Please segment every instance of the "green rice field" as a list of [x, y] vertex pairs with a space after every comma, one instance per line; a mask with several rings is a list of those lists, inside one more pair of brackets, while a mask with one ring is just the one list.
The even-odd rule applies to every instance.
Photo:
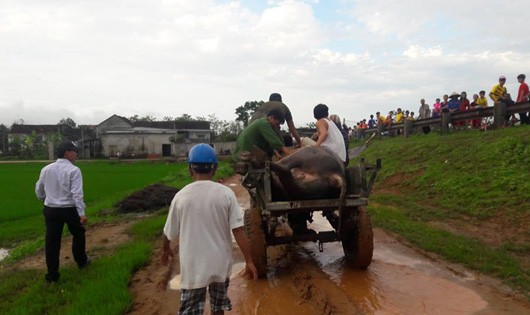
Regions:
[[[89, 219], [93, 221], [93, 216], [103, 209], [111, 208], [116, 201], [137, 190], [141, 189], [150, 184], [162, 182], [168, 185], [174, 185], [180, 179], [187, 179], [186, 163], [173, 163], [148, 161], [136, 162], [94, 161], [79, 161], [75, 164], [81, 169], [83, 176], [85, 199], [87, 206], [86, 212]], [[42, 217], [42, 204], [36, 197], [34, 191], [35, 184], [38, 179], [40, 170], [48, 163], [28, 163], [0, 164], [0, 247], [11, 247], [18, 242], [44, 235], [44, 225]]]

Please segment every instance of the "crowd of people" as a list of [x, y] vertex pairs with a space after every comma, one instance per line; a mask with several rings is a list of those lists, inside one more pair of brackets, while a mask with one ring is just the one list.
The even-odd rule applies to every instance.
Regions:
[[[393, 124], [399, 124], [407, 120], [411, 121], [433, 117], [440, 117], [443, 111], [456, 112], [460, 112], [472, 110], [478, 110], [489, 106], [486, 91], [482, 90], [476, 94], [473, 94], [472, 99], [468, 99], [467, 92], [464, 91], [460, 93], [454, 92], [443, 95], [442, 99], [437, 97], [431, 108], [422, 97], [420, 101], [420, 106], [416, 116], [414, 112], [407, 110], [404, 111], [400, 108], [389, 111], [386, 116], [377, 111], [374, 115], [370, 115], [369, 119], [363, 119], [354, 126], [352, 132], [356, 134], [362, 134], [361, 129], [374, 128], [378, 126], [389, 126]], [[527, 102], [529, 101], [529, 88], [525, 81], [526, 77], [523, 73], [516, 77], [520, 85], [516, 99], [514, 101], [505, 86], [506, 80], [506, 76], [500, 76], [498, 83], [494, 85], [488, 95], [491, 101], [496, 102], [502, 102], [510, 105]], [[472, 128], [478, 129], [484, 125], [482, 119], [473, 119], [468, 121], [456, 121], [452, 123], [453, 129]], [[519, 114], [519, 119], [513, 115], [509, 115], [506, 117], [506, 124], [511, 124], [520, 121], [521, 124], [530, 124], [530, 118], [529, 113], [525, 112]], [[428, 128], [423, 131], [427, 132]]]

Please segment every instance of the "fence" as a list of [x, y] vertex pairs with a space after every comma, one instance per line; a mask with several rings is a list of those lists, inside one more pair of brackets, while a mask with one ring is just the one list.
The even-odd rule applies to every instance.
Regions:
[[459, 121], [463, 121], [475, 119], [480, 119], [488, 117], [493, 117], [493, 128], [501, 128], [506, 122], [506, 116], [510, 116], [513, 114], [528, 112], [530, 111], [530, 102], [521, 103], [510, 105], [499, 102], [495, 102], [493, 107], [479, 108], [461, 112], [455, 112], [443, 111], [440, 117], [434, 117], [412, 121], [406, 120], [402, 123], [393, 124], [386, 126], [381, 125], [373, 128], [366, 128], [359, 131], [361, 137], [375, 133], [377, 133], [377, 137], [381, 137], [384, 131], [388, 131], [392, 134], [401, 130], [406, 138], [416, 130], [426, 126], [434, 127], [438, 126], [442, 134], [449, 133], [449, 124]]

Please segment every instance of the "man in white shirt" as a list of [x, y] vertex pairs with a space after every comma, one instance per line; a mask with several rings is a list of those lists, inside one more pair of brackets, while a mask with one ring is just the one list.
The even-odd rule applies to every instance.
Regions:
[[328, 118], [329, 112], [328, 106], [324, 104], [319, 104], [314, 107], [314, 117], [317, 121], [316, 122], [316, 127], [317, 131], [316, 135], [314, 135], [316, 142], [315, 146], [324, 146], [329, 148], [333, 152], [338, 155], [342, 162], [346, 163], [347, 156], [344, 138], [341, 132], [337, 126]]
[[82, 176], [80, 169], [74, 165], [78, 152], [78, 148], [72, 141], [66, 141], [59, 144], [57, 151], [59, 157], [57, 161], [44, 167], [41, 171], [35, 187], [36, 197], [44, 203], [44, 215], [46, 228], [45, 243], [45, 251], [47, 270], [45, 278], [46, 282], [55, 282], [59, 280], [60, 249], [63, 228], [65, 223], [73, 237], [72, 246], [72, 254], [80, 269], [85, 268], [91, 261], [85, 251], [86, 242], [85, 235], [85, 226], [87, 222], [83, 197]]
[[181, 291], [179, 314], [203, 314], [207, 287], [209, 292], [211, 309], [212, 314], [223, 314], [232, 307], [227, 292], [232, 266], [232, 233], [245, 258], [246, 263], [245, 272], [255, 279], [259, 276], [253, 263], [244, 230], [242, 214], [234, 192], [229, 188], [212, 180], [217, 168], [218, 161], [214, 149], [207, 144], [202, 143], [194, 146], [190, 151], [188, 159], [189, 167], [189, 172], [194, 181], [179, 191], [171, 203], [166, 223], [164, 228], [162, 262], [166, 265], [169, 256], [173, 257], [173, 253], [170, 247], [170, 241], [179, 241], [179, 257], [181, 277], [180, 285]]

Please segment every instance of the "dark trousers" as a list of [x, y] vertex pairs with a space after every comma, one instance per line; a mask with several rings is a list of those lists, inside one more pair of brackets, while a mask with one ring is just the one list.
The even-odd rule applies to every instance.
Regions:
[[43, 211], [44, 215], [46, 228], [45, 243], [45, 252], [47, 268], [46, 281], [57, 281], [59, 278], [59, 272], [61, 241], [63, 229], [65, 222], [73, 238], [72, 243], [72, 252], [74, 259], [79, 266], [85, 265], [87, 258], [85, 248], [86, 241], [85, 238], [85, 228], [80, 222], [80, 218], [75, 207], [67, 208], [53, 208], [45, 206]]

